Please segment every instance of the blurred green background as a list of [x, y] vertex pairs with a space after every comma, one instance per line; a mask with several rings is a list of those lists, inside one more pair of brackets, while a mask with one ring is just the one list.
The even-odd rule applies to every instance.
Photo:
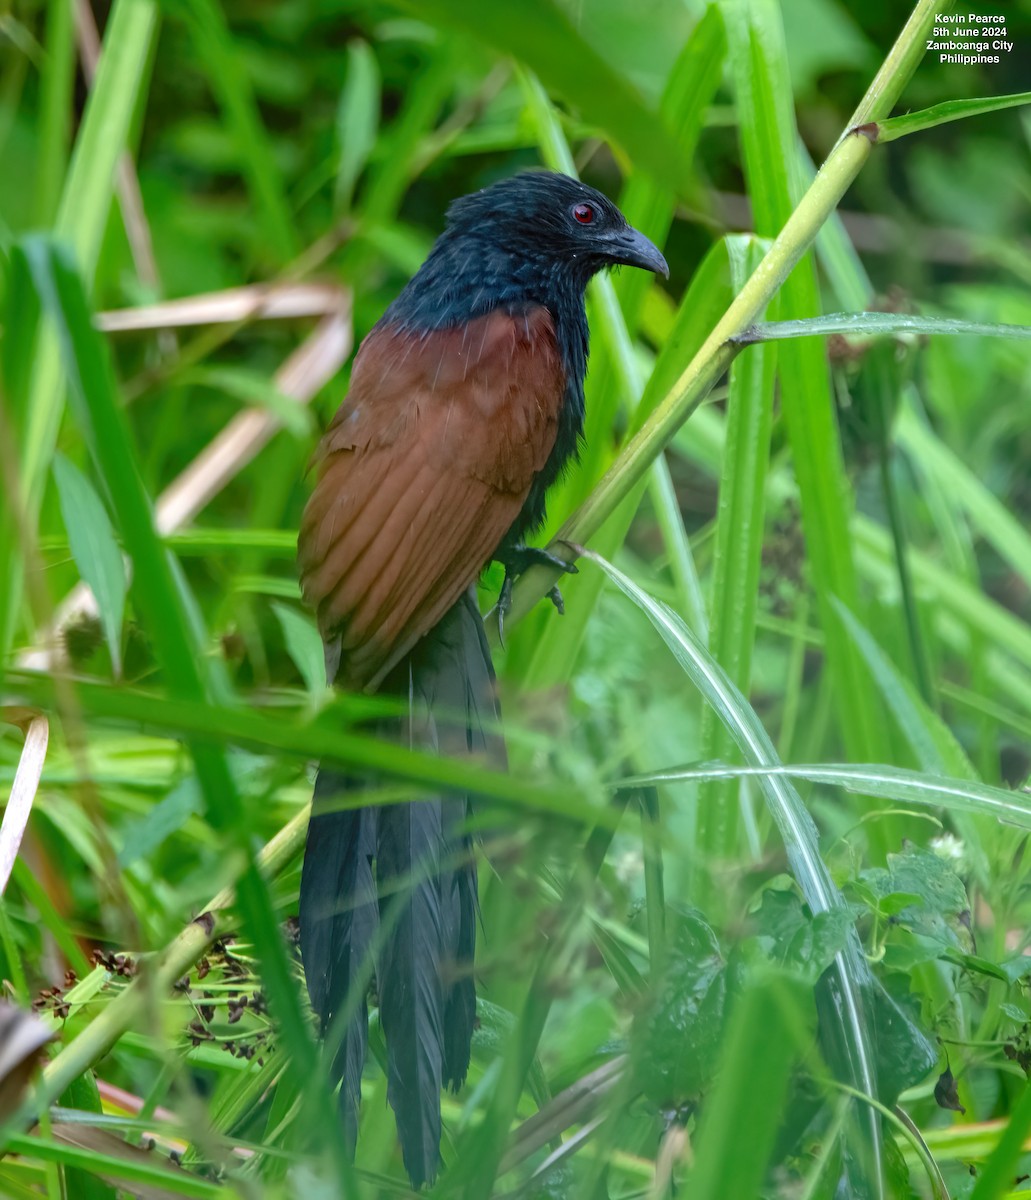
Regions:
[[[842, 133], [909, 14], [895, 2], [692, 0], [367, 3], [118, 0], [113, 6], [52, 0], [0, 12], [0, 335], [4, 690], [51, 715], [49, 753], [19, 861], [0, 905], [0, 974], [9, 1000], [41, 1011], [67, 1047], [126, 992], [132, 968], [108, 956], [157, 952], [285, 826], [292, 846], [223, 928], [235, 931], [163, 1002], [140, 1011], [60, 1103], [107, 1114], [77, 1126], [59, 1120], [0, 1164], [0, 1192], [14, 1197], [147, 1195], [370, 1196], [407, 1194], [375, 1052], [368, 1068], [356, 1175], [333, 1159], [288, 1061], [314, 1051], [292, 948], [293, 990], [275, 992], [261, 971], [283, 948], [253, 945], [253, 920], [266, 910], [289, 931], [298, 888], [297, 832], [319, 749], [338, 729], [359, 730], [364, 701], [333, 703], [322, 686], [320, 644], [298, 598], [293, 553], [313, 443], [346, 392], [349, 354], [423, 259], [453, 197], [565, 155], [666, 249], [669, 282], [620, 275], [592, 290], [588, 445], [550, 502], [549, 536], [592, 495], [641, 413], [667, 393], [766, 246]], [[985, 1196], [1018, 1190], [1027, 1133], [1029, 872], [1025, 786], [1031, 761], [1031, 355], [1024, 340], [969, 336], [867, 338], [859, 323], [843, 336], [747, 350], [591, 544], [684, 621], [745, 694], [737, 715], [764, 728], [782, 762], [911, 770], [913, 787], [803, 780], [784, 804], [812, 812], [837, 909], [819, 913], [797, 862], [805, 837], [783, 836], [754, 781], [669, 782], [631, 794], [621, 821], [609, 819], [613, 780], [739, 756], [682, 663], [594, 564], [563, 585], [567, 616], [538, 604], [497, 651], [515, 791], [482, 819], [502, 846], [481, 874], [480, 1021], [470, 1085], [445, 1101], [444, 1196], [871, 1196]], [[877, 148], [768, 318], [868, 309], [1031, 327], [1031, 116], [1020, 107], [943, 125]], [[153, 620], [152, 582], [137, 560], [130, 582], [114, 546], [135, 554], [124, 487], [136, 468], [178, 562], [183, 643], [198, 646], [197, 725], [213, 736], [239, 798], [220, 812], [175, 699], [189, 698]], [[66, 284], [43, 287], [49, 243], [25, 239], [40, 230], [69, 245], [108, 347], [134, 451], [120, 466], [93, 456], [72, 362], [92, 396], [106, 387]], [[1007, 37], [1016, 46], [996, 67], [919, 62], [895, 112], [1026, 88], [1031, 14], [1011, 4]], [[841, 1090], [831, 960], [847, 950], [862, 987], [886, 1115], [870, 1122]], [[505, 1109], [516, 1027], [536, 1057]], [[12, 783], [22, 739], [5, 725], [0, 774]], [[201, 483], [197, 466], [227, 425], [226, 458]], [[98, 589], [99, 613], [63, 603], [82, 578]], [[156, 1130], [159, 1148], [131, 1161], [124, 1145]], [[113, 1156], [100, 1181], [73, 1150]], [[600, 861], [586, 834], [619, 824]], [[965, 801], [934, 790], [943, 777], [963, 780]], [[59, 350], [38, 309], [70, 329]], [[106, 52], [94, 84], [90, 48], [98, 34]], [[501, 579], [492, 567], [481, 592], [488, 609]], [[882, 1136], [884, 1171], [862, 1159]], [[168, 1151], [183, 1155], [187, 1174], [171, 1178]], [[418, 762], [396, 787], [420, 791]]]

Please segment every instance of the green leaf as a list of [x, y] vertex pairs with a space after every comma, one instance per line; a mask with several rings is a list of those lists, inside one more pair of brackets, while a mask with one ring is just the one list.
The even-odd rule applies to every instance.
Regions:
[[901, 854], [888, 855], [888, 869], [876, 868], [862, 872], [861, 879], [873, 893], [875, 912], [891, 918], [891, 941], [885, 952], [885, 965], [896, 970], [910, 971], [916, 966], [939, 958], [968, 970], [1008, 982], [1009, 976], [1001, 967], [966, 950], [971, 941], [968, 927], [970, 903], [963, 882], [944, 858], [911, 844]]
[[380, 74], [375, 54], [367, 42], [355, 38], [347, 44], [347, 64], [336, 117], [336, 132], [339, 160], [334, 188], [334, 210], [346, 213], [350, 208], [355, 186], [375, 144], [380, 112]]
[[278, 389], [268, 375], [256, 370], [226, 366], [208, 366], [194, 368], [183, 373], [180, 379], [183, 385], [197, 385], [217, 391], [223, 392], [246, 405], [266, 410], [277, 419], [290, 434], [298, 438], [309, 438], [313, 430], [313, 418], [309, 410]]
[[68, 534], [71, 551], [82, 579], [90, 588], [96, 600], [116, 677], [121, 675], [121, 640], [127, 584], [125, 566], [106, 508], [85, 476], [61, 454], [56, 454], [53, 467], [63, 520]]
[[959, 937], [956, 931], [960, 914], [969, 911], [970, 903], [964, 886], [958, 875], [945, 860], [932, 852], [910, 844], [902, 853], [889, 854], [887, 868], [874, 868], [861, 873], [861, 877], [880, 897], [917, 896], [919, 903], [908, 908], [904, 903], [896, 910], [896, 921], [921, 936], [939, 938], [951, 945], [959, 945]]
[[295, 609], [283, 604], [273, 602], [271, 606], [281, 626], [288, 653], [301, 674], [310, 695], [316, 697], [326, 693], [326, 684], [323, 642], [312, 620]]
[[881, 915], [890, 917], [895, 916], [913, 906], [919, 906], [923, 899], [921, 895], [915, 893], [899, 892], [892, 892], [885, 895], [875, 896], [875, 909]]
[[997, 964], [998, 969], [1003, 973], [1010, 983], [1017, 983], [1028, 978], [1031, 973], [1031, 956], [1020, 954], [1014, 957], [1004, 960]]
[[219, 101], [253, 200], [267, 250], [276, 262], [282, 264], [297, 254], [299, 244], [280, 169], [277, 163], [248, 77], [222, 7], [213, 0], [172, 0], [169, 7], [185, 16], [198, 57], [204, 65], [212, 88]]
[[181, 1197], [185, 1200], [227, 1200], [226, 1189], [183, 1170], [163, 1166], [141, 1149], [110, 1138], [112, 1152], [103, 1153], [93, 1145], [86, 1148], [36, 1136], [10, 1134], [5, 1142], [8, 1151], [28, 1158], [52, 1162], [137, 1185], [142, 1189], [162, 1189], [160, 1195]]
[[985, 336], [1018, 339], [1031, 339], [1031, 326], [968, 321], [958, 318], [921, 316], [901, 313], [857, 312], [827, 314], [819, 317], [754, 324], [732, 339], [736, 344], [747, 345], [777, 340], [837, 335], [868, 339], [909, 334], [915, 337], [928, 335]]
[[889, 142], [912, 133], [922, 131], [949, 122], [1013, 107], [1031, 104], [1031, 92], [991, 97], [952, 100], [935, 105], [923, 110], [876, 122], [869, 133], [879, 143]]
[[621, 779], [613, 784], [617, 788], [754, 775], [779, 775], [843, 787], [850, 791], [863, 792], [900, 803], [988, 815], [1026, 829], [1031, 829], [1031, 802], [1019, 791], [1009, 791], [969, 779], [957, 779], [878, 764], [795, 764], [788, 766], [730, 766], [722, 764], [703, 764], [699, 766], [679, 767]]
[[[68, 1166], [65, 1170], [65, 1186], [69, 1196], [75, 1196], [77, 1200], [117, 1200], [114, 1188], [90, 1172]], [[96, 1079], [92, 1071], [88, 1071], [69, 1085], [60, 1101], [62, 1106], [89, 1114], [102, 1114], [102, 1106]]]
[[668, 916], [667, 960], [658, 980], [653, 983], [654, 993], [651, 1002], [636, 1016], [631, 1035], [631, 1061], [637, 1084], [660, 1110], [679, 1109], [698, 1099], [711, 1083], [722, 1048], [727, 992], [727, 967], [715, 934], [699, 912], [692, 911]]
[[191, 776], [186, 778], [143, 816], [128, 828], [118, 858], [119, 867], [125, 868], [152, 853], [170, 836], [181, 828], [190, 817], [200, 812], [202, 808], [201, 796], [195, 779]]
[[846, 944], [854, 925], [855, 912], [848, 906], [814, 915], [805, 910], [800, 899], [793, 891], [769, 888], [764, 891], [760, 908], [749, 915], [749, 924], [765, 955], [772, 964], [796, 974], [812, 986]]

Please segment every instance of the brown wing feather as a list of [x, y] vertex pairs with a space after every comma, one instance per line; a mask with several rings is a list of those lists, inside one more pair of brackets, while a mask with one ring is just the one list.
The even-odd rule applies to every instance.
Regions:
[[327, 431], [315, 456], [320, 477], [302, 518], [299, 549], [303, 593], [316, 610], [323, 637], [341, 651], [338, 678], [349, 686], [371, 688], [443, 615], [476, 578], [517, 517], [536, 473], [541, 470], [554, 444], [565, 379], [550, 314], [541, 307], [517, 316], [496, 312], [451, 330], [415, 334], [380, 326], [367, 337], [355, 360], [349, 394]]

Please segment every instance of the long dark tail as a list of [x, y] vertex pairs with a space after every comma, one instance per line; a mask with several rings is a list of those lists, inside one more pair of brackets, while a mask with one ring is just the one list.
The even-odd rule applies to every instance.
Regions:
[[[372, 948], [379, 943], [376, 965], [381, 1019], [388, 1055], [388, 1099], [394, 1111], [406, 1169], [416, 1188], [435, 1179], [439, 1162], [440, 1090], [446, 1085], [458, 1090], [467, 1074], [475, 1016], [475, 991], [472, 971], [477, 915], [477, 878], [468, 823], [471, 796], [458, 792], [377, 807], [342, 809], [342, 805], [376, 780], [320, 769], [304, 859], [300, 896], [301, 947], [310, 998], [331, 1045], [340, 1040], [333, 1067], [341, 1081], [340, 1105], [347, 1141], [353, 1153], [357, 1131], [361, 1078], [367, 1044], [367, 992]], [[458, 757], [476, 756], [498, 767], [505, 764], [494, 673], [482, 622], [473, 595], [465, 595], [391, 674], [380, 691], [409, 698], [407, 717], [379, 721], [377, 735], [412, 747]], [[337, 1017], [353, 987], [362, 998], [352, 1020], [339, 1030]]]

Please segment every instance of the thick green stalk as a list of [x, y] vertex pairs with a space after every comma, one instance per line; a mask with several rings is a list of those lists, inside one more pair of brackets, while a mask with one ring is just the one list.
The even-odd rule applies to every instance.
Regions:
[[[570, 553], [561, 542], [581, 543], [589, 540], [641, 478], [727, 368], [738, 350], [729, 340], [741, 334], [756, 319], [816, 237], [871, 154], [872, 142], [855, 127], [888, 114], [924, 52], [925, 33], [934, 14], [933, 0], [920, 0], [845, 131], [763, 260], [669, 392], [629, 442], [591, 496], [565, 524], [550, 547], [556, 554]], [[557, 572], [535, 567], [522, 576], [515, 588], [510, 623], [525, 614], [557, 580]]]

